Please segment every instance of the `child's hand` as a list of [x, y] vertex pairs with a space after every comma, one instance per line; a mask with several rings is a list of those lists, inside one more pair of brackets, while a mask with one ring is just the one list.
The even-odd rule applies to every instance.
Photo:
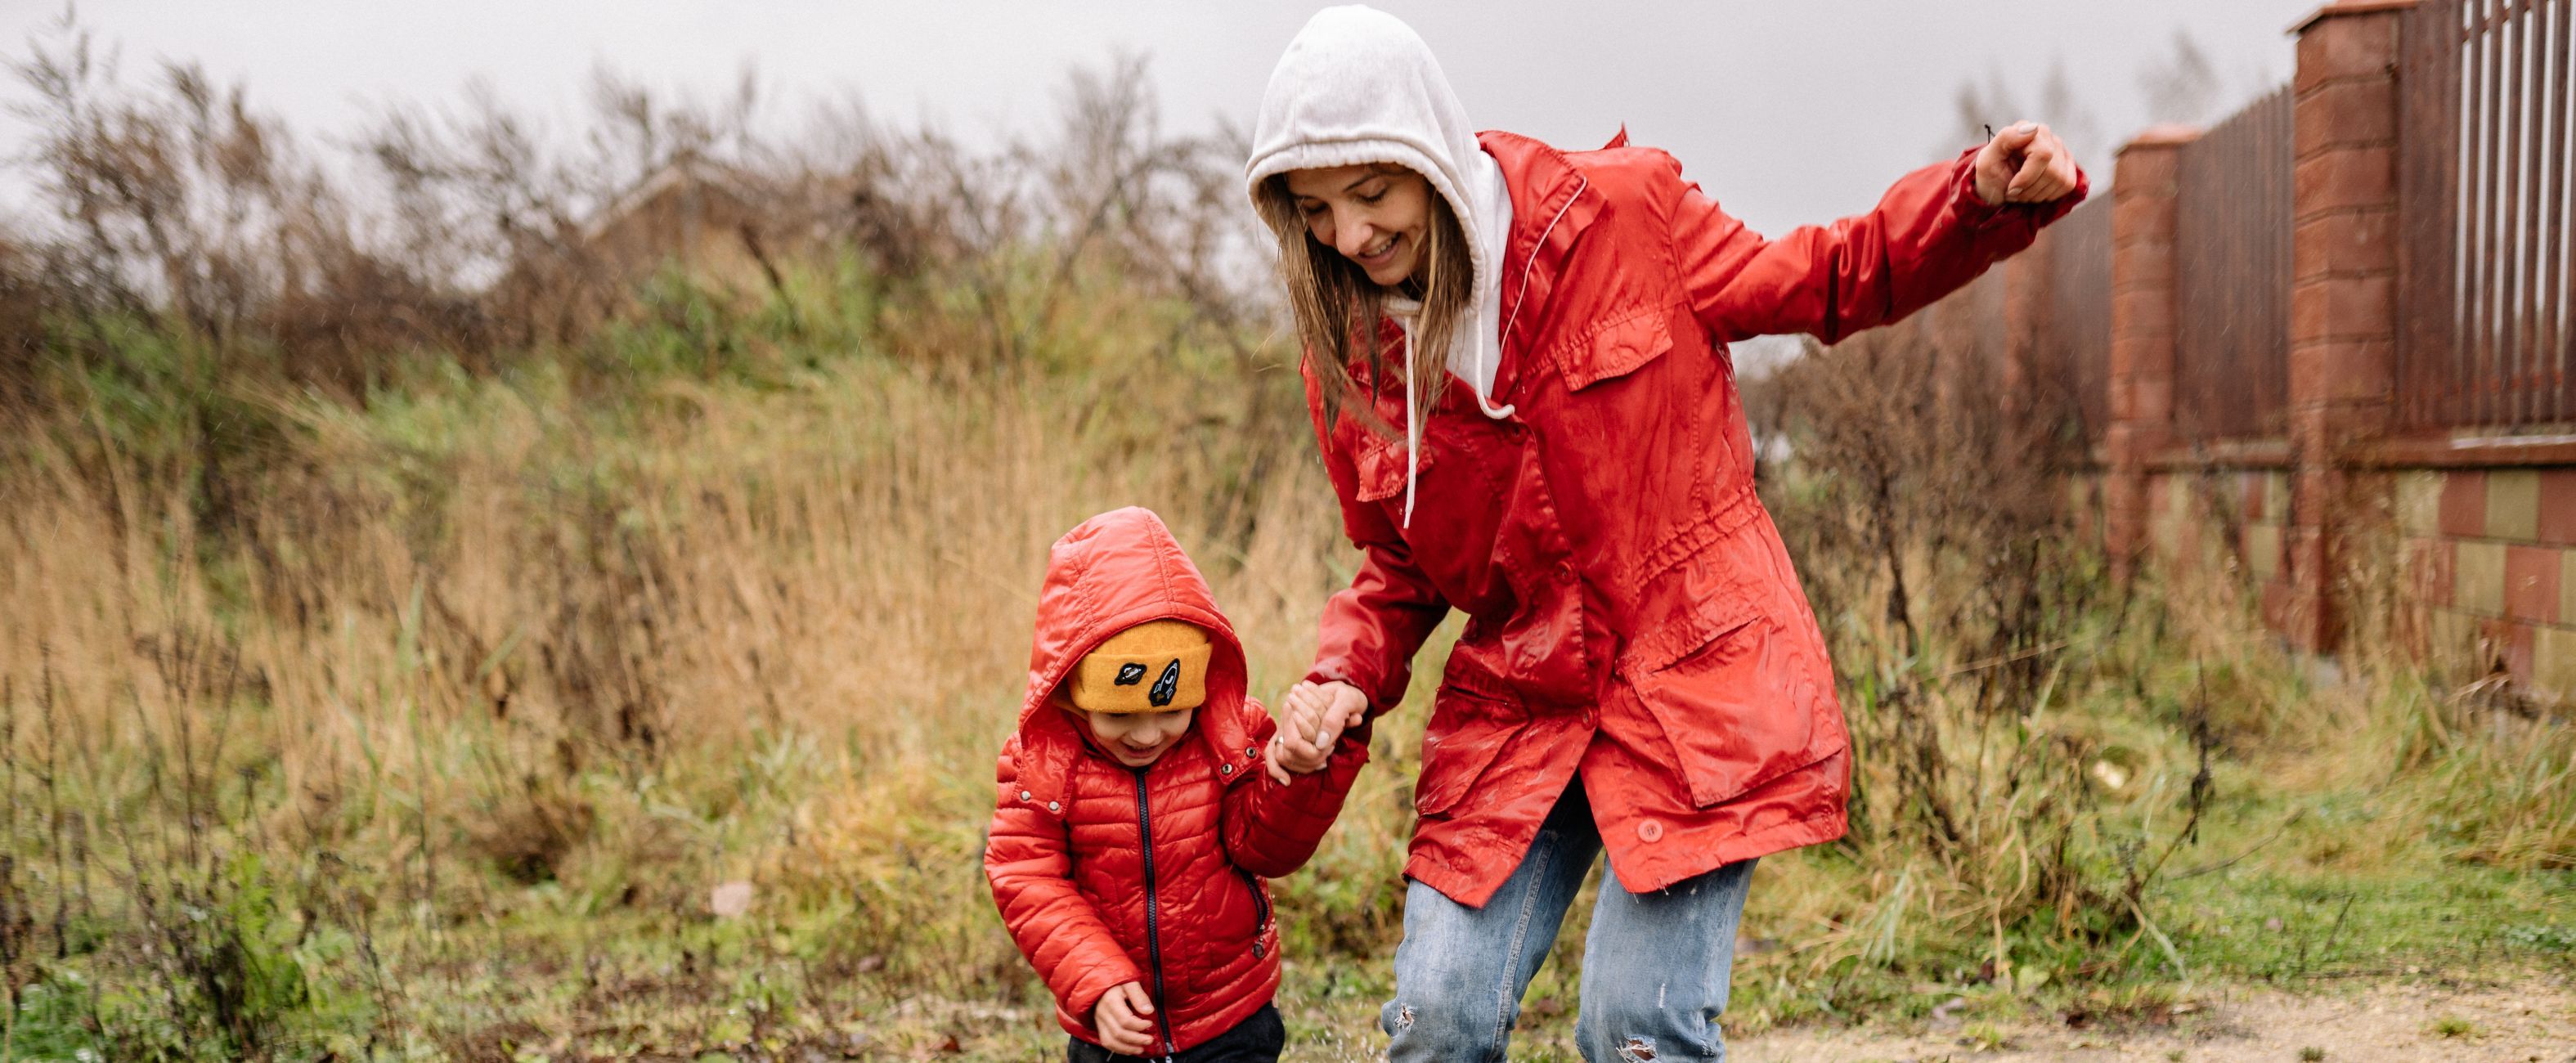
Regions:
[[1290, 773], [1307, 774], [1323, 769], [1340, 734], [1366, 716], [1366, 699], [1356, 688], [1338, 681], [1324, 683], [1300, 682], [1283, 698], [1283, 719], [1264, 757], [1271, 778], [1285, 784]]
[[1093, 1017], [1095, 1027], [1100, 1035], [1103, 1046], [1120, 1055], [1141, 1056], [1152, 1049], [1154, 1007], [1149, 996], [1139, 982], [1126, 982], [1113, 987], [1099, 999]]

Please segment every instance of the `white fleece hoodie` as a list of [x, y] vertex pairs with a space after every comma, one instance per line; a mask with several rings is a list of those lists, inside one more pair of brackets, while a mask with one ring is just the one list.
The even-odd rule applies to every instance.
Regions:
[[[1494, 406], [1492, 392], [1500, 355], [1501, 265], [1513, 215], [1508, 189], [1498, 164], [1480, 148], [1472, 125], [1428, 47], [1408, 25], [1393, 16], [1360, 4], [1320, 10], [1292, 40], [1270, 78], [1262, 102], [1245, 175], [1255, 197], [1263, 180], [1288, 171], [1369, 163], [1395, 163], [1422, 174], [1456, 214], [1469, 244], [1474, 298], [1470, 324], [1455, 331], [1443, 359], [1449, 371], [1469, 383], [1483, 413], [1498, 420], [1515, 412], [1512, 406]], [[1407, 331], [1407, 525], [1411, 514], [1421, 423], [1412, 394], [1413, 320], [1420, 305], [1392, 295], [1386, 305]]]

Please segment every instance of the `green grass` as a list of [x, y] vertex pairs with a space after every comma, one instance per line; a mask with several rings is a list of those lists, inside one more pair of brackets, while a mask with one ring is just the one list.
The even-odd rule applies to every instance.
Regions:
[[[666, 890], [645, 906], [617, 902], [621, 883], [677, 871], [642, 864], [523, 886], [489, 868], [458, 867], [457, 903], [442, 912], [380, 911], [360, 922], [279, 910], [273, 899], [320, 865], [239, 864], [229, 916], [275, 979], [281, 1058], [574, 1060], [725, 1053], [734, 1058], [944, 1053], [953, 1038], [963, 1059], [1025, 1059], [1059, 1045], [1044, 993], [1010, 955], [997, 958], [971, 849], [981, 793], [933, 796], [914, 837], [919, 864], [875, 896], [958, 897], [956, 906], [902, 909], [914, 922], [890, 928], [849, 895], [764, 889], [751, 917], [724, 921], [704, 914], [697, 889]], [[1729, 1026], [1740, 1034], [1796, 1022], [1912, 1026], [1945, 1001], [1964, 998], [1962, 1036], [1994, 1048], [2018, 1026], [2078, 1011], [2107, 1024], [2162, 1014], [2192, 996], [2235, 981], [2313, 988], [2356, 979], [2481, 978], [2576, 960], [2576, 871], [2506, 869], [2460, 861], [2446, 838], [2409, 828], [2406, 797], [2389, 789], [2279, 790], [2256, 765], [2237, 765], [2202, 831], [2147, 898], [2173, 956], [2142, 932], [2093, 946], [2072, 945], [2043, 919], [2007, 928], [2003, 949], [2014, 960], [2012, 983], [1979, 968], [1994, 946], [1933, 921], [1900, 931], [1883, 958], [1811, 974], [1786, 961], [1812, 932], [1778, 922], [1788, 885], [1861, 873], [1836, 846], [1771, 858], [1757, 878], [1747, 932], [1787, 947], [1743, 957]], [[1323, 933], [1384, 902], [1379, 883], [1349, 872], [1391, 873], [1383, 858], [1289, 881], [1281, 907], [1293, 941], [1281, 1003], [1306, 1058], [1360, 1058], [1376, 1042], [1376, 1008], [1390, 994], [1385, 939], [1328, 941]], [[21, 1000], [18, 1059], [71, 1059], [109, 1049], [94, 1024], [121, 1030], [119, 1045], [174, 1043], [149, 983], [101, 966], [112, 958], [97, 952], [50, 964]], [[684, 794], [734, 793], [749, 800], [729, 808], [688, 802], [662, 807], [719, 850], [757, 850], [801, 792], [828, 783], [785, 742], [743, 762], [737, 783], [690, 783]], [[1521, 1059], [1571, 1059], [1574, 971], [1586, 899], [1526, 999]], [[393, 884], [363, 873], [334, 884], [354, 895], [400, 893]], [[597, 803], [635, 782], [602, 774], [585, 782]]]
[[[722, 921], [697, 912], [598, 911], [553, 883], [490, 892], [483, 918], [406, 931], [395, 916], [377, 928], [400, 975], [403, 1008], [421, 1028], [370, 1047], [363, 1014], [348, 1013], [337, 1031], [319, 1023], [309, 1044], [354, 1058], [429, 1059], [506, 1050], [500, 1058], [560, 1060], [730, 1052], [737, 1058], [857, 1050], [856, 1059], [937, 1050], [955, 1037], [963, 1059], [1020, 1059], [1061, 1049], [1045, 994], [1028, 976], [892, 985], [869, 977], [888, 968], [884, 954], [852, 949], [867, 921], [846, 904], [778, 910], [783, 899], [765, 893], [750, 917]], [[2170, 1011], [2176, 1002], [2234, 981], [2316, 986], [2356, 976], [2480, 978], [2569, 959], [2563, 947], [2517, 943], [2516, 927], [2576, 927], [2576, 885], [2564, 874], [2530, 876], [2436, 864], [2411, 875], [2260, 872], [2220, 872], [2179, 883], [2163, 906], [2192, 979], [2175, 980], [2146, 949], [2126, 953], [2133, 965], [2075, 984], [2051, 982], [2016, 992], [1976, 978], [1898, 984], [1865, 976], [1844, 979], [1842, 1007], [1801, 1019], [1907, 1027], [1953, 996], [1965, 998], [1963, 1037], [2000, 1046], [2016, 1026], [2081, 1009], [2106, 1024]], [[1385, 956], [1325, 957], [1291, 952], [1280, 1004], [1305, 1058], [1356, 1058], [1377, 1044], [1376, 1010], [1392, 991]], [[1515, 1058], [1572, 1059], [1573, 992], [1568, 970], [1544, 969], [1528, 995]], [[77, 980], [56, 978], [28, 998], [20, 1059], [79, 1048]], [[1761, 1028], [1747, 1017], [1833, 986], [1761, 982], [1755, 963], [1741, 976], [1730, 1027], [1740, 1032]], [[930, 954], [958, 946], [951, 936], [990, 932], [990, 913], [964, 910], [944, 925], [921, 927], [913, 945]], [[320, 957], [313, 969], [346, 977], [345, 957]], [[1766, 899], [1758, 879], [1752, 902], [1757, 919]]]

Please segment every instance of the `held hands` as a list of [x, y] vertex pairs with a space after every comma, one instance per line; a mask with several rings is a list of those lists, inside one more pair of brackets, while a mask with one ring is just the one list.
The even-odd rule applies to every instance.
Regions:
[[1319, 684], [1304, 681], [1291, 688], [1282, 703], [1283, 717], [1264, 755], [1269, 776], [1282, 784], [1290, 782], [1290, 773], [1307, 774], [1323, 769], [1340, 734], [1366, 717], [1366, 699], [1355, 687], [1337, 680]]
[[1113, 987], [1101, 997], [1095, 1008], [1093, 1019], [1103, 1046], [1120, 1055], [1142, 1056], [1152, 1049], [1154, 1005], [1139, 982], [1126, 982]]
[[1996, 133], [1974, 159], [1975, 195], [1987, 205], [2053, 202], [2074, 190], [2078, 177], [2074, 158], [2060, 139], [2044, 125], [2023, 120]]

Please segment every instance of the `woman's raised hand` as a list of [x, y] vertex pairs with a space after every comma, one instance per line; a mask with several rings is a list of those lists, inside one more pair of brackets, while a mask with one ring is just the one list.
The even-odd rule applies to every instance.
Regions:
[[1291, 688], [1283, 700], [1280, 725], [1264, 755], [1269, 776], [1283, 784], [1290, 781], [1290, 774], [1308, 774], [1323, 768], [1340, 733], [1366, 716], [1366, 698], [1353, 686], [1336, 680], [1320, 684], [1302, 681]]
[[1996, 133], [1978, 154], [1974, 163], [1975, 191], [1979, 199], [1988, 205], [2052, 202], [2074, 191], [2078, 178], [2076, 163], [2064, 143], [2044, 125], [2023, 120]]

